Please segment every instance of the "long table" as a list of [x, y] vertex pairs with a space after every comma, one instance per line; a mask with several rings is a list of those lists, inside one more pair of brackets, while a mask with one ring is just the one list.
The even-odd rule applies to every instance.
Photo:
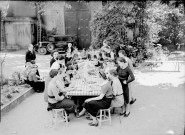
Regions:
[[[100, 95], [100, 91], [101, 89], [100, 85], [100, 81], [97, 80], [100, 78], [95, 78], [91, 76], [87, 79], [89, 80], [87, 82], [86, 79], [80, 79], [74, 80], [72, 81], [72, 85], [78, 89], [65, 93], [67, 94], [65, 95], [72, 96], [96, 96]], [[89, 82], [91, 82], [93, 83], [87, 83]], [[92, 82], [96, 82], [97, 83], [94, 83]]]
[[[86, 78], [76, 79], [72, 81], [71, 80], [71, 85], [73, 85], [76, 89], [72, 91], [67, 92], [66, 94], [67, 96], [71, 96], [74, 97], [74, 95], [77, 99], [77, 110], [79, 111], [80, 108], [78, 107], [82, 106], [80, 104], [80, 99], [81, 101], [80, 97], [91, 97], [98, 96], [100, 95], [101, 85], [100, 87], [101, 81], [98, 80], [101, 78], [96, 78], [92, 76], [88, 76], [88, 78], [86, 75]], [[87, 83], [89, 82], [91, 82], [93, 83]], [[92, 82], [96, 82], [97, 83], [94, 83]]]

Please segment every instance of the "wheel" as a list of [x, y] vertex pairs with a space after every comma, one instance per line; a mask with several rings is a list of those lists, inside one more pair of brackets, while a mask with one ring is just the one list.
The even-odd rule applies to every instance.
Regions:
[[48, 51], [51, 52], [55, 49], [54, 45], [51, 43], [49, 43], [46, 48], [47, 48]]
[[42, 47], [38, 49], [38, 53], [42, 55], [48, 54], [47, 53], [47, 49], [43, 47]]

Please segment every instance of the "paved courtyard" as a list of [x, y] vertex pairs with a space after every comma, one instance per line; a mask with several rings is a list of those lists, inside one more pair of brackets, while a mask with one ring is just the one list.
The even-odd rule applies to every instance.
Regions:
[[[185, 90], [184, 92], [185, 84], [185, 69], [183, 64], [179, 72], [142, 72], [137, 69], [135, 73], [136, 79], [133, 85], [133, 93], [137, 100], [131, 107], [131, 113], [129, 117], [120, 117], [117, 115], [112, 115], [112, 124], [111, 126], [104, 122], [101, 128], [91, 127], [88, 125], [89, 121], [84, 118], [75, 118], [72, 114], [70, 117], [69, 127], [66, 127], [65, 123], [58, 124], [56, 128], [53, 128], [51, 124], [51, 112], [46, 111], [47, 105], [44, 101], [43, 93], [36, 93], [30, 96], [14, 109], [6, 115], [2, 117], [0, 125], [0, 135], [10, 135], [14, 134], [19, 135], [56, 135], [60, 134], [69, 135], [75, 134], [76, 135], [84, 135], [88, 134], [97, 135], [103, 134], [110, 135], [176, 135], [184, 135], [185, 113]], [[16, 52], [12, 52], [7, 54], [6, 62], [3, 71], [6, 76], [10, 75], [15, 67], [23, 67], [25, 62], [25, 51], [18, 51]], [[51, 57], [50, 55], [43, 56], [37, 55], [37, 62], [41, 76], [47, 76], [49, 69], [49, 61]], [[169, 65], [164, 65], [163, 68], [169, 68]], [[0, 55], [2, 58], [2, 53]]]

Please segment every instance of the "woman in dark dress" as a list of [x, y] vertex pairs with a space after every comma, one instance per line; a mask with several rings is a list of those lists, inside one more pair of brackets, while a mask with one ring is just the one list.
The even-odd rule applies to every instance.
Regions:
[[125, 112], [120, 114], [121, 115], [125, 115], [123, 116], [128, 117], [130, 113], [129, 95], [129, 89], [128, 84], [133, 81], [135, 80], [135, 79], [134, 75], [132, 71], [128, 65], [128, 64], [125, 58], [119, 57], [117, 60], [118, 66], [116, 70], [118, 72], [118, 76], [120, 81], [122, 85], [123, 90], [123, 94], [125, 103]]
[[107, 109], [111, 106], [111, 102], [113, 98], [113, 91], [111, 86], [111, 82], [107, 80], [105, 80], [102, 82], [101, 89], [101, 93], [98, 97], [90, 98], [86, 99], [83, 105], [83, 110], [79, 113], [78, 117], [79, 117], [83, 116], [86, 111], [91, 115], [93, 121], [90, 123], [88, 124], [91, 126], [98, 126], [98, 122], [96, 118], [100, 109]]
[[[31, 62], [33, 64], [37, 63], [35, 62], [36, 58], [36, 54], [33, 48], [34, 48], [32, 44], [29, 44], [28, 48], [28, 52], [27, 50], [25, 57], [26, 63], [29, 62]], [[40, 76], [38, 69], [36, 73], [38, 76]]]
[[55, 62], [58, 55], [58, 51], [56, 50], [55, 50], [51, 53], [52, 59], [50, 61], [50, 68], [54, 62]]
[[30, 63], [35, 64], [36, 55], [34, 50], [33, 49], [33, 45], [31, 44], [29, 44], [28, 48], [28, 52], [27, 50], [25, 58], [26, 62], [32, 62]]
[[[133, 63], [131, 59], [128, 58], [126, 52], [124, 50], [120, 50], [118, 53], [119, 57], [121, 57], [125, 58], [126, 62], [127, 60], [128, 65], [134, 74], [134, 72]], [[128, 87], [129, 85], [130, 94], [129, 98], [130, 96], [130, 104], [133, 104], [136, 100], [136, 98], [134, 98], [132, 90], [132, 86], [133, 82], [131, 83], [129, 83]]]

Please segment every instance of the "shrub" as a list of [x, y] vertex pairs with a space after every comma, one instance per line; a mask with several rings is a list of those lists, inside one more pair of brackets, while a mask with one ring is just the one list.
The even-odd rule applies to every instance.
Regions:
[[[92, 46], [95, 48], [100, 48], [102, 45], [104, 39], [105, 39], [109, 42], [108, 43], [113, 50], [116, 50], [116, 54], [120, 49], [124, 49], [127, 54], [128, 57], [137, 57], [137, 55], [140, 55], [140, 52], [145, 52], [146, 48], [145, 43], [144, 45], [146, 34], [146, 27], [144, 23], [141, 26], [141, 21], [143, 14], [144, 9], [142, 4], [145, 4], [142, 2], [133, 2], [119, 1], [115, 1], [103, 6], [102, 10], [95, 14], [90, 22], [90, 28], [92, 32]], [[135, 27], [139, 30], [138, 34], [130, 34], [135, 31]], [[145, 53], [143, 57], [141, 58], [145, 57]], [[142, 29], [142, 31], [140, 30], [139, 29]]]

